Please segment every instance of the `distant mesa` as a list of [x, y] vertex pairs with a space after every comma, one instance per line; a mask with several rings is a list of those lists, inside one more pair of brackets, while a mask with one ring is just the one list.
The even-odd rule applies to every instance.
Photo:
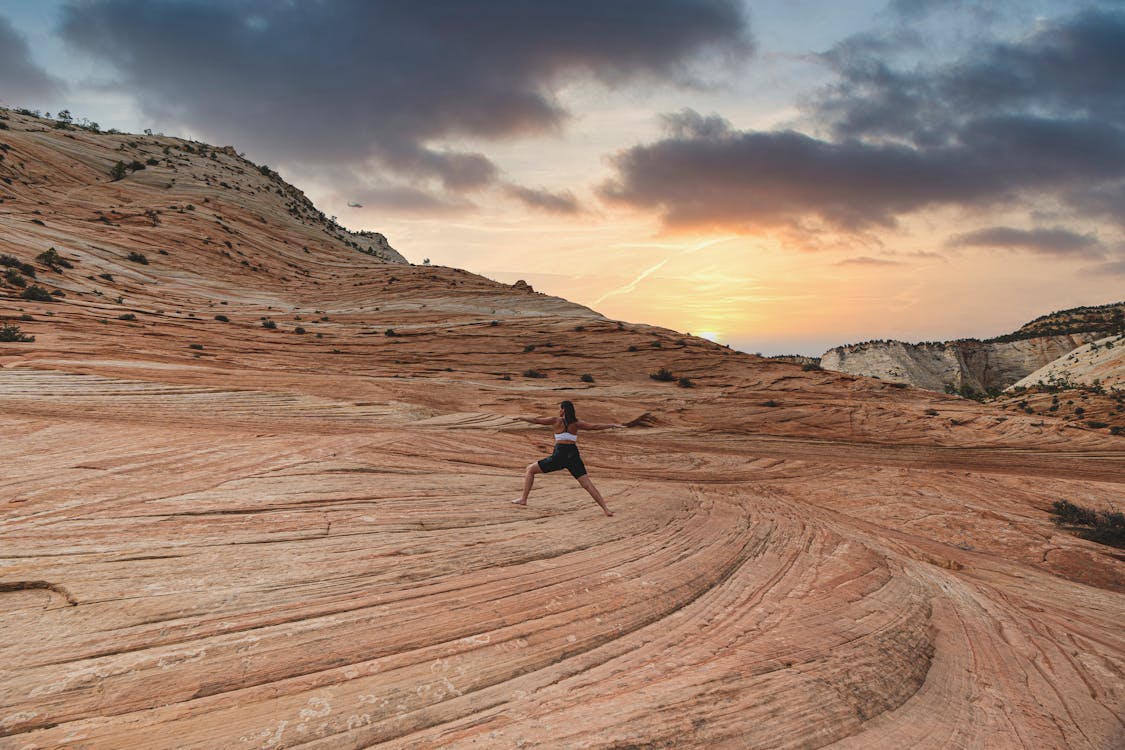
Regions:
[[898, 382], [929, 390], [964, 393], [996, 394], [1051, 363], [1086, 345], [1125, 330], [1125, 302], [1099, 306], [1074, 308], [1041, 316], [1012, 333], [985, 340], [970, 339], [912, 344], [898, 341], [873, 341], [836, 347], [823, 354], [818, 363], [826, 369]]

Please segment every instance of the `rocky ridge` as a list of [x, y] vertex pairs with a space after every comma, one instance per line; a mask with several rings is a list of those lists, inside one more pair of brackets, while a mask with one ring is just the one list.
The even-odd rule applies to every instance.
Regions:
[[976, 394], [995, 394], [1080, 347], [1120, 330], [1125, 302], [1097, 307], [1077, 308], [1040, 317], [1010, 334], [983, 341], [972, 339], [912, 344], [896, 341], [875, 341], [836, 347], [823, 354], [819, 362], [825, 369], [880, 378], [929, 390]]
[[[0, 342], [0, 740], [0, 748], [656, 747], [1113, 747], [1125, 736], [1125, 565], [1116, 552], [1056, 528], [1046, 510], [1060, 497], [1100, 510], [1120, 509], [1125, 441], [1039, 414], [1007, 413], [970, 401], [866, 378], [764, 360], [665, 329], [607, 318], [576, 304], [453, 269], [391, 263], [357, 249], [274, 179], [223, 150], [162, 137], [81, 132], [0, 110], [0, 254], [13, 259], [0, 285], [0, 321], [30, 339]], [[515, 417], [553, 412], [559, 399], [573, 398], [583, 419], [631, 424], [631, 429], [581, 434], [586, 466], [617, 515], [606, 519], [569, 476], [539, 476], [528, 508], [512, 507], [524, 466], [550, 449], [550, 433]], [[146, 165], [113, 181], [109, 173], [126, 157]]]

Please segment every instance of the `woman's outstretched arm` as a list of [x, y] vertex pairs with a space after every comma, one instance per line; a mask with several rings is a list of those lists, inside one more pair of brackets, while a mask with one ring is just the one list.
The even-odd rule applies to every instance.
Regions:
[[551, 417], [528, 417], [518, 416], [514, 419], [531, 423], [543, 425], [549, 425], [555, 423], [555, 418]]
[[576, 423], [579, 429], [595, 431], [618, 428], [626, 428], [626, 425], [615, 423], [591, 423], [580, 420]]

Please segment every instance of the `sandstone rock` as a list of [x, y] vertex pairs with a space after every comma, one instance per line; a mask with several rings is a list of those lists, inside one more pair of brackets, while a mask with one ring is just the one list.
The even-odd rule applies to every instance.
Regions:
[[1102, 337], [1104, 333], [1089, 332], [1040, 337], [1001, 342], [960, 341], [914, 344], [895, 341], [877, 342], [837, 347], [826, 352], [820, 359], [821, 365], [828, 369], [909, 384], [929, 390], [942, 391], [948, 387], [957, 390], [969, 390], [981, 393], [1010, 386], [1030, 373], [1083, 345]]
[[[53, 245], [75, 268], [40, 272], [38, 282], [68, 294], [54, 303], [21, 300], [15, 288], [0, 288], [0, 319], [15, 319], [36, 341], [0, 343], [0, 748], [531, 748], [613, 747], [1104, 748], [1120, 744], [1125, 675], [1125, 565], [1118, 554], [1054, 526], [1046, 510], [1060, 497], [1102, 510], [1121, 509], [1125, 442], [1040, 415], [1009, 414], [966, 400], [757, 358], [660, 328], [609, 321], [586, 308], [455, 270], [385, 263], [344, 244], [277, 182], [223, 153], [214, 161], [173, 138], [54, 131], [33, 118], [2, 111], [13, 156], [0, 163], [12, 197], [0, 206], [0, 251], [26, 261]], [[568, 474], [539, 476], [528, 508], [512, 507], [526, 464], [551, 450], [550, 430], [515, 421], [514, 416], [553, 413], [562, 398], [574, 399], [582, 418], [637, 426], [580, 435], [589, 473], [617, 515], [606, 519]], [[129, 158], [160, 158], [163, 164], [108, 183], [121, 144]], [[695, 381], [690, 391], [648, 377], [661, 367]], [[162, 209], [160, 226], [142, 220], [151, 206]], [[550, 373], [544, 380], [517, 377], [527, 367]], [[40, 209], [46, 227], [25, 221]]]

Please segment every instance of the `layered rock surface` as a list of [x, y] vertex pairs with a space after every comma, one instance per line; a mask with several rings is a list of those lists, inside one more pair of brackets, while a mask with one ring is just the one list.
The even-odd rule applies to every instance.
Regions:
[[[41, 121], [10, 114], [0, 220], [0, 251], [36, 266], [36, 283], [66, 295], [50, 303], [22, 300], [15, 285], [1, 290], [0, 315], [36, 340], [0, 344], [0, 633], [0, 748], [717, 747], [1113, 747], [1125, 737], [1125, 565], [1117, 554], [1053, 526], [1046, 509], [1060, 497], [1100, 509], [1118, 508], [1125, 479], [1125, 441], [1038, 416], [1008, 415], [963, 399], [760, 359], [664, 329], [607, 319], [581, 306], [451, 269], [385, 263], [340, 241], [329, 228], [273, 204], [284, 186], [209, 151], [107, 182], [118, 148], [179, 152], [173, 139], [53, 131]], [[607, 519], [569, 476], [539, 476], [528, 509], [511, 506], [525, 465], [550, 450], [550, 431], [517, 422], [515, 415], [552, 414], [561, 398], [573, 399], [585, 420], [630, 423], [630, 430], [581, 433], [585, 464], [617, 515]], [[52, 271], [34, 258], [51, 245], [74, 266]], [[659, 367], [692, 379], [693, 389], [649, 379]], [[146, 207], [161, 211], [159, 225], [142, 219]]]
[[947, 388], [981, 393], [1010, 386], [1026, 376], [1085, 344], [1104, 337], [1105, 332], [1083, 332], [997, 342], [985, 342], [968, 340], [945, 342], [912, 344], [896, 341], [874, 342], [837, 347], [826, 352], [819, 362], [824, 368], [859, 375], [877, 377], [893, 382], [905, 383], [928, 390], [941, 391]]

